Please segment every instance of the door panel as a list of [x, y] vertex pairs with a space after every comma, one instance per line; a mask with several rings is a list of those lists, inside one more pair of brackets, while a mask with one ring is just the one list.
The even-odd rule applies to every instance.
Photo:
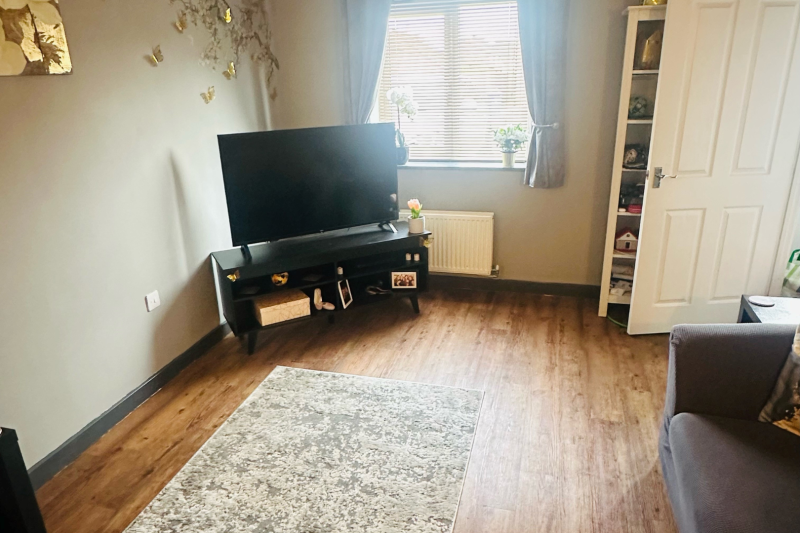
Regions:
[[[800, 74], [800, 47], [798, 43], [800, 0], [670, 0], [668, 10], [650, 157], [650, 176], [646, 190], [629, 325], [631, 334], [665, 332], [678, 323], [735, 322], [741, 294], [767, 294], [800, 145]], [[677, 176], [663, 180], [660, 188], [653, 188], [652, 168], [663, 167], [664, 174]]]
[[658, 284], [659, 292], [656, 302], [662, 305], [688, 305], [691, 300], [694, 278], [696, 273], [698, 252], [703, 225], [704, 209], [690, 209], [688, 210], [671, 210], [666, 212], [664, 224], [660, 280]]
[[720, 125], [720, 118], [728, 70], [736, 12], [735, 5], [730, 2], [698, 2], [698, 10], [693, 45], [690, 49], [687, 65], [689, 70], [687, 81], [684, 87], [684, 104], [681, 110], [683, 122], [678, 131], [680, 138], [680, 148], [676, 153], [677, 167], [684, 177], [693, 176], [705, 177], [711, 174], [715, 148]]
[[[743, 113], [737, 141], [734, 173], [767, 174], [770, 169], [788, 82], [795, 35], [798, 6], [780, 2], [769, 3], [765, 2], [760, 5], [756, 32], [753, 42], [753, 49], [750, 54], [752, 66], [747, 81], [747, 89], [743, 106], [747, 112]], [[782, 68], [775, 68], [778, 64]]]
[[738, 300], [746, 290], [755, 247], [755, 242], [761, 217], [761, 206], [752, 206], [748, 207], [723, 208], [722, 222], [718, 239], [719, 244], [715, 266], [712, 276], [712, 287], [710, 299], [714, 301], [733, 300], [738, 304]]

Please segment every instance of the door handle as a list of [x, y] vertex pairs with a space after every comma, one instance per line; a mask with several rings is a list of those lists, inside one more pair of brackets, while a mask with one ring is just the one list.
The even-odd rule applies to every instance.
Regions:
[[655, 167], [654, 172], [654, 183], [653, 188], [660, 188], [661, 182], [664, 178], [677, 178], [677, 175], [667, 175], [663, 174], [663, 167]]

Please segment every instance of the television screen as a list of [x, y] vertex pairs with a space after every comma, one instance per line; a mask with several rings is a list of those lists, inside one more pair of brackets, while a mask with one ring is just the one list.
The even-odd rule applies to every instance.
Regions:
[[222, 135], [218, 139], [233, 245], [237, 246], [349, 227], [390, 221], [398, 219], [397, 193], [398, 189], [394, 124], [386, 123]]

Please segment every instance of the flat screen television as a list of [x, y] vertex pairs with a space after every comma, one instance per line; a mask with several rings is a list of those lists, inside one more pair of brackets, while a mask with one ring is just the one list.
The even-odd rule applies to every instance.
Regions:
[[233, 245], [238, 246], [369, 224], [393, 221], [398, 219], [397, 191], [398, 185], [394, 126], [390, 123], [273, 131], [218, 136], [218, 141]]

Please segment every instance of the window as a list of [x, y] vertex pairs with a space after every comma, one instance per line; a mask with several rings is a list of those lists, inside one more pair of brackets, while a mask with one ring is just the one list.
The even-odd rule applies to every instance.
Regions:
[[[499, 148], [494, 144], [492, 130], [510, 124], [530, 125], [521, 58], [516, 1], [404, 0], [393, 3], [390, 15], [384, 61], [378, 96], [378, 113], [381, 122], [397, 122], [396, 110], [386, 98], [387, 91], [394, 87], [407, 86], [412, 88], [419, 110], [413, 121], [403, 115], [401, 126], [411, 150], [411, 161], [500, 161]], [[524, 150], [517, 153], [517, 160], [524, 161], [527, 155]]]

